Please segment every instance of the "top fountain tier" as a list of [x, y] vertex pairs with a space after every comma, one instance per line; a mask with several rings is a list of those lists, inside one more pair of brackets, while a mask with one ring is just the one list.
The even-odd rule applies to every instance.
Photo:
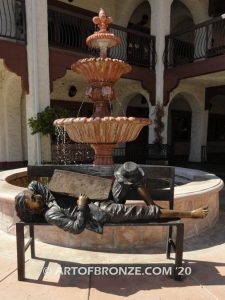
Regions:
[[[89, 36], [86, 40], [87, 45], [92, 48], [100, 49], [100, 58], [87, 58], [79, 60], [70, 67], [73, 71], [83, 75], [92, 87], [97, 88], [107, 86], [111, 87], [122, 75], [127, 73], [131, 71], [131, 66], [123, 61], [122, 60], [107, 58], [107, 49], [118, 45], [121, 43], [120, 38], [116, 36], [112, 33], [107, 30], [110, 23], [112, 23], [112, 18], [107, 16], [106, 15], [103, 9], [100, 9], [99, 16], [94, 17], [93, 20], [94, 24], [97, 24], [100, 30]], [[95, 102], [95, 94], [93, 91], [90, 96]], [[113, 100], [115, 94], [112, 92], [109, 100]], [[101, 93], [104, 94], [104, 91]]]
[[121, 43], [120, 38], [116, 36], [112, 33], [107, 30], [110, 23], [112, 23], [112, 18], [107, 16], [106, 17], [105, 11], [101, 8], [99, 12], [99, 16], [97, 16], [93, 18], [93, 23], [97, 25], [99, 25], [98, 26], [100, 30], [89, 36], [86, 40], [87, 45], [92, 48], [95, 48], [100, 49], [100, 56], [102, 57], [106, 57], [107, 55], [107, 48], [110, 48], [118, 45]]

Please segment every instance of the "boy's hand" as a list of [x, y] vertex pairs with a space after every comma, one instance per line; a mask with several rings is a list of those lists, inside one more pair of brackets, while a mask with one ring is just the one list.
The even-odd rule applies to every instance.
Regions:
[[80, 206], [86, 206], [90, 201], [88, 197], [84, 194], [80, 194], [78, 200], [77, 201], [77, 205]]

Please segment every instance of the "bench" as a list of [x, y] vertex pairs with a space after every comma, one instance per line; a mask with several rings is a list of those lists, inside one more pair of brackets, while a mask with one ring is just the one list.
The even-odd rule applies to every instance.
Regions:
[[[175, 280], [181, 280], [183, 276], [179, 275], [182, 265], [184, 231], [184, 224], [178, 217], [173, 219], [163, 219], [151, 222], [115, 223], [108, 223], [103, 226], [164, 226], [168, 227], [168, 235], [166, 245], [166, 256], [169, 260], [170, 258], [172, 248], [175, 253], [175, 258], [173, 276]], [[151, 195], [154, 200], [167, 201], [169, 209], [173, 209], [174, 201], [174, 186], [175, 168], [168, 166], [142, 166], [145, 173], [145, 186], [151, 190]], [[17, 260], [18, 280], [22, 282], [25, 278], [25, 253], [28, 248], [30, 248], [31, 254], [31, 258], [35, 258], [35, 226], [52, 226], [51, 224], [45, 223], [26, 223], [21, 221], [16, 223], [17, 253]], [[55, 169], [60, 169], [72, 171], [72, 170], [77, 172], [77, 166], [28, 166], [28, 180], [36, 179], [39, 177], [51, 177]], [[25, 226], [29, 226], [29, 238], [27, 243], [25, 243], [25, 237], [24, 232]], [[129, 199], [140, 199], [135, 192], [130, 195]], [[176, 227], [176, 234], [175, 239], [173, 236], [173, 227]], [[93, 175], [95, 172], [94, 168], [91, 172], [89, 169], [89, 174]]]

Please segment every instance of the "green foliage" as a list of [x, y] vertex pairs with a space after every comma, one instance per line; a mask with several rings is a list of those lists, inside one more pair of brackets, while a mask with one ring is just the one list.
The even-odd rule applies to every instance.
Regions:
[[28, 120], [28, 124], [32, 130], [32, 134], [41, 133], [44, 135], [50, 134], [53, 135], [55, 134], [55, 127], [53, 124], [54, 120], [61, 118], [71, 117], [70, 116], [71, 112], [68, 110], [61, 107], [51, 107], [47, 106], [44, 111], [37, 113], [37, 117], [33, 117]]

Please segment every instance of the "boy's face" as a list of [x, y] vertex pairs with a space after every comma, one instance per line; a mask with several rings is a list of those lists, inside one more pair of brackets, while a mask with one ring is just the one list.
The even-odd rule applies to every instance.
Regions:
[[28, 206], [31, 210], [37, 211], [37, 212], [44, 207], [45, 204], [43, 199], [41, 195], [39, 194], [35, 194], [29, 191], [25, 191], [26, 202]]

